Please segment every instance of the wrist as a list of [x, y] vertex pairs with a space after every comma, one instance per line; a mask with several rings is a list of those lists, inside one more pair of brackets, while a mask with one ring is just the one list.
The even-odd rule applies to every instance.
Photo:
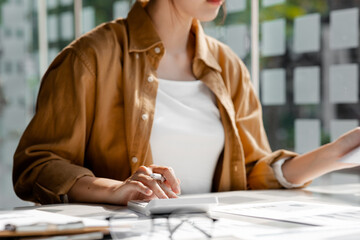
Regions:
[[282, 169], [283, 164], [287, 161], [291, 159], [292, 158], [283, 158], [279, 160], [272, 164], [272, 169], [273, 167], [274, 174], [279, 183], [285, 188], [289, 189], [290, 188], [295, 188], [303, 186], [303, 184], [294, 184], [288, 181], [284, 176]]

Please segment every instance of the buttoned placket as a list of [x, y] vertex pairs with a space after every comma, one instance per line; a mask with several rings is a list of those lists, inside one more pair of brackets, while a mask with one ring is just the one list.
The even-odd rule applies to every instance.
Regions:
[[[145, 150], [148, 146], [147, 147], [150, 138], [150, 134], [153, 121], [153, 116], [154, 112], [151, 112], [151, 109], [154, 109], [156, 99], [155, 99], [157, 88], [156, 71], [154, 67], [148, 72], [148, 74], [144, 76], [145, 80], [143, 84], [141, 96], [142, 105], [141, 109], [140, 118], [138, 124], [136, 133], [135, 138], [140, 138], [139, 144], [141, 142], [140, 146], [135, 146], [134, 153], [131, 159], [133, 172], [141, 165], [146, 164], [145, 154]], [[158, 62], [162, 54], [162, 49], [158, 46], [149, 50], [150, 52], [149, 56], [153, 58], [157, 58]]]

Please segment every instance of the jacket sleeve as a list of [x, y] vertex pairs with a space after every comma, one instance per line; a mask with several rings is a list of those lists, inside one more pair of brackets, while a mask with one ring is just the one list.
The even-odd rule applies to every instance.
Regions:
[[297, 156], [296, 153], [284, 150], [279, 150], [272, 153], [263, 124], [261, 105], [250, 80], [250, 76], [248, 70], [241, 60], [237, 59], [236, 70], [231, 71], [235, 74], [234, 79], [240, 80], [233, 84], [236, 86], [232, 88], [232, 95], [235, 111], [236, 124], [243, 147], [245, 157], [247, 180], [247, 185], [248, 189], [267, 189], [282, 188], [275, 176], [273, 169], [271, 165], [278, 160], [285, 158], [289, 158]]
[[38, 97], [35, 115], [22, 136], [14, 156], [13, 181], [15, 192], [22, 199], [44, 204], [62, 202], [62, 196], [66, 194], [78, 178], [86, 175], [93, 176], [92, 172], [84, 167], [85, 147], [88, 141], [94, 112], [95, 96], [95, 90], [94, 86], [95, 76], [94, 71], [82, 55], [71, 48], [67, 48], [55, 59], [44, 76], [41, 85]]

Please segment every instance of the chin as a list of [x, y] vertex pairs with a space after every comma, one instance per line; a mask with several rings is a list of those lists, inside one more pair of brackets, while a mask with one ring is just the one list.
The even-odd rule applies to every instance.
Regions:
[[218, 10], [217, 12], [213, 14], [209, 14], [202, 16], [198, 17], [197, 19], [202, 22], [208, 22], [212, 21], [217, 17], [218, 13]]

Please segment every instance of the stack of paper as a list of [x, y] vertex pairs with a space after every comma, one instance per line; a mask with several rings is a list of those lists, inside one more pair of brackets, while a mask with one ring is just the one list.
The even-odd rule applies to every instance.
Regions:
[[[108, 228], [108, 226], [106, 221], [90, 219], [86, 219], [48, 212], [37, 210], [18, 210], [16, 211], [0, 211], [0, 237], [23, 236], [46, 236], [51, 235], [78, 234], [86, 234], [94, 232], [100, 233]], [[98, 236], [102, 239], [102, 234]]]
[[298, 223], [319, 226], [335, 226], [344, 225], [346, 226], [354, 224], [356, 225], [360, 224], [360, 207], [338, 205], [323, 203], [292, 201], [281, 201], [277, 202], [271, 202], [248, 204], [237, 204], [218, 207], [213, 211], [231, 214], [262, 218]]

